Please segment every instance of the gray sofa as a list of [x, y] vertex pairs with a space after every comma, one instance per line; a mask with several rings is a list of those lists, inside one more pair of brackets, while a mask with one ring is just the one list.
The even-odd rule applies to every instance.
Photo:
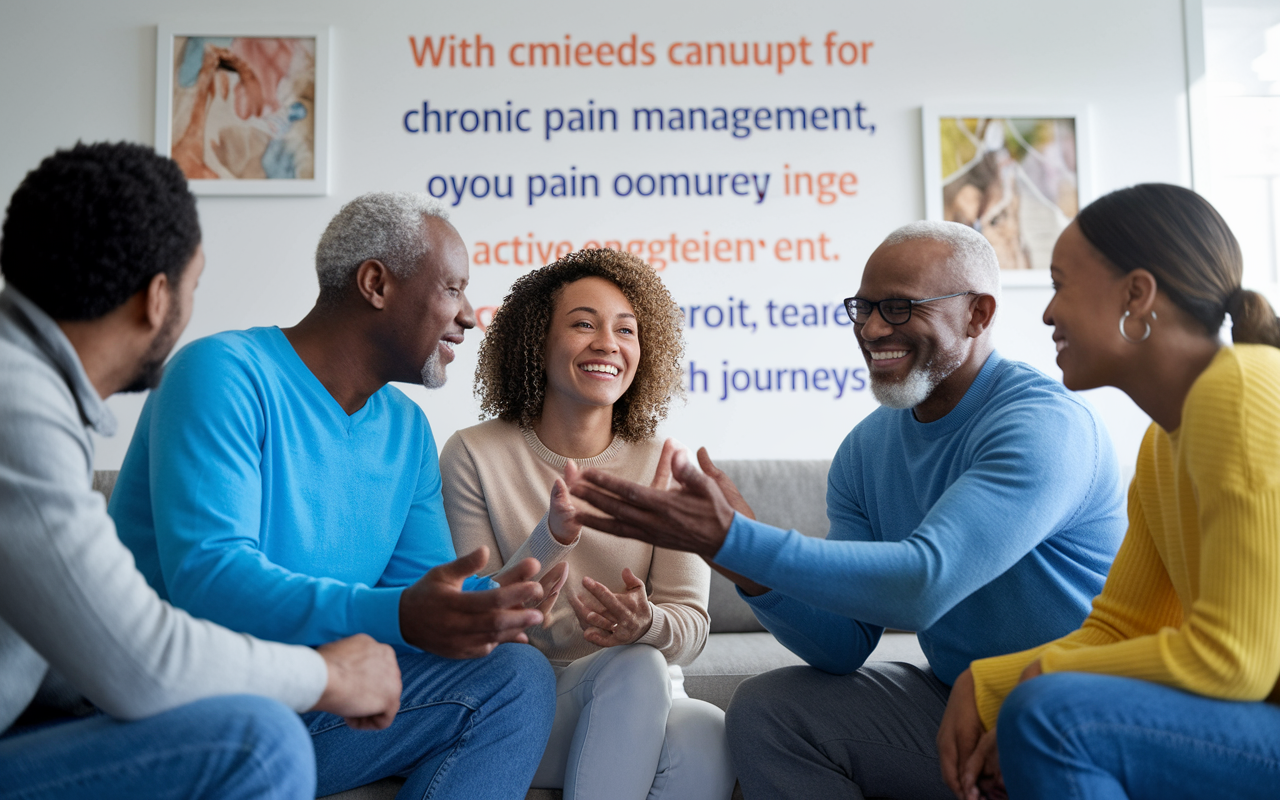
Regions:
[[[771, 669], [804, 663], [763, 628], [728, 580], [713, 572], [710, 596], [711, 633], [702, 654], [684, 670], [686, 693], [726, 709], [737, 685], [747, 678]], [[824, 537], [829, 526], [825, 511], [826, 478], [830, 462], [767, 460], [763, 461], [729, 461], [719, 464], [738, 486], [760, 521]], [[886, 633], [871, 659], [926, 663], [913, 633]], [[331, 796], [332, 800], [391, 800], [402, 781], [393, 778]], [[108, 496], [115, 483], [115, 472], [97, 472], [93, 486]], [[562, 795], [558, 790], [532, 789], [525, 800], [554, 800]]]

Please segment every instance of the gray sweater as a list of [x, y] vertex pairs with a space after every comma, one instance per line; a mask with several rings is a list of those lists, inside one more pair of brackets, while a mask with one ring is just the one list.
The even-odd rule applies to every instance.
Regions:
[[118, 538], [102, 497], [91, 489], [93, 450], [89, 429], [106, 436], [114, 433], [116, 421], [90, 382], [73, 347], [56, 323], [16, 290], [9, 286], [0, 292], [0, 733], [7, 729], [32, 699], [51, 666], [94, 704], [117, 719], [140, 719], [210, 696], [245, 693], [271, 697], [296, 710], [306, 710], [316, 704], [328, 680], [324, 661], [313, 649], [262, 641], [193, 617], [161, 600], [134, 566], [133, 558]]

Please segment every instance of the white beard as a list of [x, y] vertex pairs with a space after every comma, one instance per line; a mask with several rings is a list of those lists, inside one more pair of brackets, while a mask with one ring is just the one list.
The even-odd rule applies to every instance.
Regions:
[[446, 383], [447, 377], [445, 366], [441, 361], [439, 350], [437, 348], [425, 362], [421, 371], [421, 377], [423, 386], [428, 389], [439, 389]]
[[891, 382], [876, 378], [873, 372], [871, 378], [871, 387], [873, 395], [880, 404], [889, 408], [902, 409], [914, 408], [930, 396], [943, 377], [936, 377], [919, 368], [913, 368], [904, 380], [897, 382]]
[[[914, 367], [902, 381], [896, 382], [877, 380], [873, 372], [871, 376], [871, 387], [874, 398], [884, 406], [897, 409], [907, 409], [916, 407], [930, 396], [941, 382], [951, 375], [963, 362], [963, 355], [956, 353], [943, 364], [931, 362], [921, 367]], [[944, 359], [951, 354], [943, 354]]]

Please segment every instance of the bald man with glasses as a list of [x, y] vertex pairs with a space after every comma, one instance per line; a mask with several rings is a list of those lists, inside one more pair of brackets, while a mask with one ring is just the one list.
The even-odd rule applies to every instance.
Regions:
[[[735, 582], [763, 625], [811, 666], [780, 669], [748, 680], [735, 693], [726, 717], [733, 758], [746, 798], [831, 797], [950, 798], [938, 764], [937, 732], [950, 693], [975, 691], [969, 679], [955, 683], [973, 659], [1027, 649], [1076, 629], [1100, 591], [1126, 526], [1118, 464], [1100, 417], [1084, 401], [1032, 367], [1000, 357], [991, 342], [1000, 282], [996, 253], [979, 232], [955, 223], [921, 222], [898, 229], [869, 257], [857, 295], [844, 301], [881, 407], [850, 431], [834, 457], [826, 496], [831, 530], [826, 541], [755, 522], [748, 503], [702, 450], [700, 471], [679, 454], [673, 468], [680, 487], [662, 492], [588, 470], [575, 481], [571, 492], [609, 516], [579, 513], [583, 525], [668, 548], [698, 553]], [[866, 661], [886, 628], [916, 631], [929, 666]]]

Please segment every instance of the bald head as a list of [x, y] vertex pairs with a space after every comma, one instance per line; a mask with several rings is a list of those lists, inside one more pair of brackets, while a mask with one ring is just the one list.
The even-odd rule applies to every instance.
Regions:
[[[887, 236], [876, 252], [911, 243], [916, 244], [919, 252], [948, 253], [944, 256], [928, 259], [929, 263], [921, 266], [936, 274], [917, 276], [931, 283], [937, 281], [938, 285], [961, 286], [976, 292], [992, 295], [998, 302], [1000, 297], [1000, 268], [995, 250], [985, 237], [972, 228], [955, 222], [919, 221], [900, 227]], [[932, 243], [935, 247], [918, 247]]]

